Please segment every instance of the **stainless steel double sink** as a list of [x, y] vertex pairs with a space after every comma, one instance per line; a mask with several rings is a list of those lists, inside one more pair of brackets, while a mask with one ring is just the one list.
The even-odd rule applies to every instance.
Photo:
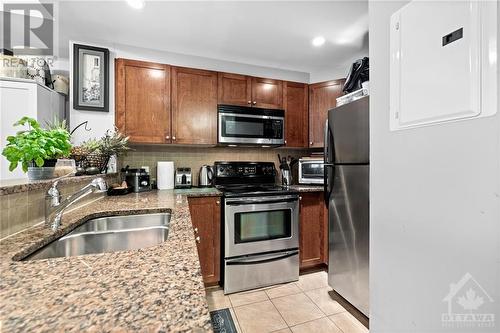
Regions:
[[32, 260], [83, 255], [88, 254], [94, 254], [144, 248], [160, 244], [167, 240], [170, 220], [171, 216], [170, 213], [154, 213], [156, 214], [133, 215], [105, 217], [93, 219], [89, 220], [69, 233], [31, 254], [22, 260]]

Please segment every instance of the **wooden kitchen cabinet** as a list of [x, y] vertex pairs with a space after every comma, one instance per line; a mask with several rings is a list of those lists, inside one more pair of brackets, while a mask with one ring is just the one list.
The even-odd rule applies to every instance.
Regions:
[[115, 123], [118, 129], [128, 137], [131, 143], [170, 143], [171, 120], [170, 103], [170, 66], [162, 64], [132, 60], [116, 59], [115, 64]]
[[218, 73], [218, 103], [221, 104], [235, 105], [246, 106], [251, 106], [252, 102], [251, 97], [252, 92], [251, 87], [251, 77], [243, 75], [234, 74], [226, 73]]
[[324, 147], [324, 127], [327, 116], [328, 110], [336, 107], [336, 98], [343, 95], [342, 89], [345, 79], [339, 79], [325, 82], [317, 83], [309, 85], [309, 147], [314, 148]]
[[242, 75], [226, 73], [218, 73], [218, 103], [222, 104], [248, 106], [258, 107], [262, 108], [279, 109], [283, 109], [283, 82], [279, 80], [253, 77]]
[[271, 79], [252, 77], [252, 106], [263, 108], [274, 109], [283, 109], [283, 81]]
[[283, 107], [285, 111], [285, 147], [302, 148], [308, 148], [308, 142], [308, 85], [303, 83], [289, 82], [283, 82]]
[[217, 144], [217, 72], [188, 68], [176, 67], [172, 67], [172, 143], [177, 144]]
[[328, 256], [328, 229], [327, 216], [325, 219], [325, 207], [323, 199], [323, 192], [307, 192], [300, 195], [300, 238], [299, 242], [300, 254], [300, 269], [305, 269], [322, 266], [327, 264]]
[[221, 223], [220, 216], [220, 197], [198, 197], [188, 199], [191, 218], [194, 230], [194, 236], [196, 239], [198, 252], [203, 280], [206, 285], [214, 285], [218, 283], [220, 279], [220, 238], [221, 232], [220, 227]]

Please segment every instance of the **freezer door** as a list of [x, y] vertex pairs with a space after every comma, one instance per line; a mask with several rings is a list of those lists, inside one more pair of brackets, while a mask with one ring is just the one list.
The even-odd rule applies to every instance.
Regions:
[[367, 96], [355, 101], [338, 107], [329, 111], [328, 116], [328, 121], [333, 138], [333, 148], [328, 148], [333, 150], [334, 161], [336, 164], [351, 163], [369, 163], [369, 97]]
[[329, 285], [338, 293], [364, 314], [369, 316], [369, 293], [368, 289], [369, 279], [368, 271], [369, 265], [369, 165], [354, 165], [340, 166], [336, 165], [334, 169], [334, 178], [333, 187], [328, 204], [329, 204], [329, 263], [328, 267]]

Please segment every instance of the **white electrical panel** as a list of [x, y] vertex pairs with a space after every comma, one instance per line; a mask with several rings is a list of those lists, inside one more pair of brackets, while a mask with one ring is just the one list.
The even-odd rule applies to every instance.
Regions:
[[498, 110], [497, 67], [497, 1], [412, 1], [390, 17], [390, 130], [397, 130], [493, 115]]

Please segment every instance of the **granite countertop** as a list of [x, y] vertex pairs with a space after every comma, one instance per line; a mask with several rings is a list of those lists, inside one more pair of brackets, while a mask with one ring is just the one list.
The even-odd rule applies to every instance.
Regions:
[[[0, 180], [0, 195], [6, 195], [40, 189], [48, 189], [55, 179], [35, 180], [31, 180], [27, 179], [18, 179]], [[94, 178], [99, 177], [103, 177], [107, 179], [113, 178], [118, 176], [118, 173], [111, 173], [107, 174], [88, 175], [78, 176], [71, 176], [60, 180], [59, 184], [63, 185], [82, 182], [87, 182]]]
[[[2, 329], [9, 332], [36, 331], [96, 331], [199, 332], [212, 331], [194, 236], [187, 200], [188, 196], [220, 196], [220, 192], [214, 189], [195, 189], [188, 190], [174, 190], [154, 191], [115, 197], [106, 197], [64, 214], [61, 229], [55, 233], [40, 225], [31, 228], [0, 241], [0, 321]], [[80, 225], [91, 217], [148, 213], [154, 212], [172, 212], [168, 240], [154, 247], [119, 252], [31, 261], [16, 261]]]
[[291, 184], [290, 189], [295, 190], [299, 192], [323, 192], [324, 190], [324, 186], [322, 185], [306, 185], [300, 184], [298, 185], [292, 185]]

